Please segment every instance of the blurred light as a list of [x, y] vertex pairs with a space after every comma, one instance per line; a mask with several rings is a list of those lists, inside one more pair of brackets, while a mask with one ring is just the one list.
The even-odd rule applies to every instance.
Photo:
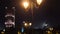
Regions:
[[5, 29], [2, 30], [5, 32]]
[[42, 1], [43, 0], [37, 0], [37, 4], [40, 5]]
[[24, 32], [24, 28], [22, 26], [21, 32]]
[[27, 9], [29, 5], [29, 2], [25, 1], [23, 3], [24, 8]]
[[1, 34], [4, 34], [4, 32], [1, 32]]
[[15, 9], [15, 7], [12, 7], [12, 9]]
[[52, 32], [49, 31], [45, 31], [49, 34]]
[[44, 23], [43, 22], [43, 26], [48, 26], [48, 24]]
[[30, 27], [32, 24], [33, 23], [29, 23]]
[[23, 24], [26, 26], [28, 26], [28, 24], [26, 23]]
[[48, 24], [45, 24], [46, 27]]
[[15, 26], [15, 22], [12, 22], [12, 20], [7, 20], [7, 22], [5, 22], [6, 27], [10, 27]]
[[50, 33], [50, 31], [47, 32]]
[[9, 8], [7, 7], [6, 5], [5, 9]]
[[53, 29], [54, 28], [50, 28], [48, 29], [52, 31]]
[[25, 21], [22, 22], [25, 23]]
[[18, 33], [19, 34], [21, 34], [19, 30]]
[[57, 31], [56, 34], [59, 34]]
[[7, 20], [9, 21], [4, 23], [7, 24], [13, 24], [15, 23], [11, 21], [13, 20]]
[[15, 16], [11, 14], [8, 14], [4, 16], [6, 17], [10, 16], [15, 18]]

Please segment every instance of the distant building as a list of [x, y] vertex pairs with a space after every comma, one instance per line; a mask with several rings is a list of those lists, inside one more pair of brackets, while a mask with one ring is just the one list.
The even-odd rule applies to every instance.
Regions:
[[17, 32], [15, 28], [15, 7], [9, 8], [8, 6], [5, 11], [5, 24], [4, 22], [5, 26], [5, 34], [16, 34]]
[[9, 10], [11, 9], [6, 9], [5, 21], [5, 27], [15, 27], [15, 11], [13, 9]]

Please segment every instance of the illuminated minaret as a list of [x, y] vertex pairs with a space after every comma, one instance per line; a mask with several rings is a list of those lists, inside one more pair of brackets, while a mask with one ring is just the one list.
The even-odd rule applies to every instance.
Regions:
[[5, 20], [5, 26], [6, 28], [9, 27], [7, 28], [14, 27], [15, 27], [15, 7], [10, 8], [10, 9], [7, 7], [5, 7], [6, 11]]

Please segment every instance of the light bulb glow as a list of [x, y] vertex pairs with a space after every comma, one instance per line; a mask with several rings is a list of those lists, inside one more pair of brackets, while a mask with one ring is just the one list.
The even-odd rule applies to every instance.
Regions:
[[37, 4], [40, 5], [42, 1], [43, 0], [37, 0]]
[[29, 23], [30, 27], [32, 24], [33, 23]]
[[25, 1], [24, 3], [23, 1], [23, 6], [25, 9], [28, 8], [29, 4], [29, 2]]
[[29, 24], [25, 23], [24, 25], [27, 26]]

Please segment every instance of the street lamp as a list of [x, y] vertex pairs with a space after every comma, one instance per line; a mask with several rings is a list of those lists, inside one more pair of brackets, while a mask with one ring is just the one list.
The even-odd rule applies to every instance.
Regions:
[[38, 5], [40, 5], [42, 2], [42, 0], [36, 0]]
[[[37, 4], [40, 5], [42, 3], [43, 0], [36, 0], [34, 1], [34, 0], [22, 0], [22, 5], [26, 9], [29, 7], [31, 8], [32, 6], [29, 5], [33, 5], [35, 6], [38, 7], [38, 6], [36, 6]], [[36, 2], [35, 2], [36, 1]]]
[[[32, 22], [33, 20], [33, 8], [36, 7], [34, 8], [39, 8], [39, 6], [42, 2], [44, 0], [23, 0], [21, 1], [21, 5], [27, 12], [30, 8], [32, 16]], [[30, 23], [30, 25], [31, 25], [31, 24]]]
[[18, 4], [21, 4], [21, 7], [25, 9], [26, 10], [27, 10], [30, 4], [29, 0], [20, 0], [22, 1]]
[[29, 4], [30, 3], [26, 1], [24, 3], [23, 1], [23, 6], [26, 10], [28, 8]]

